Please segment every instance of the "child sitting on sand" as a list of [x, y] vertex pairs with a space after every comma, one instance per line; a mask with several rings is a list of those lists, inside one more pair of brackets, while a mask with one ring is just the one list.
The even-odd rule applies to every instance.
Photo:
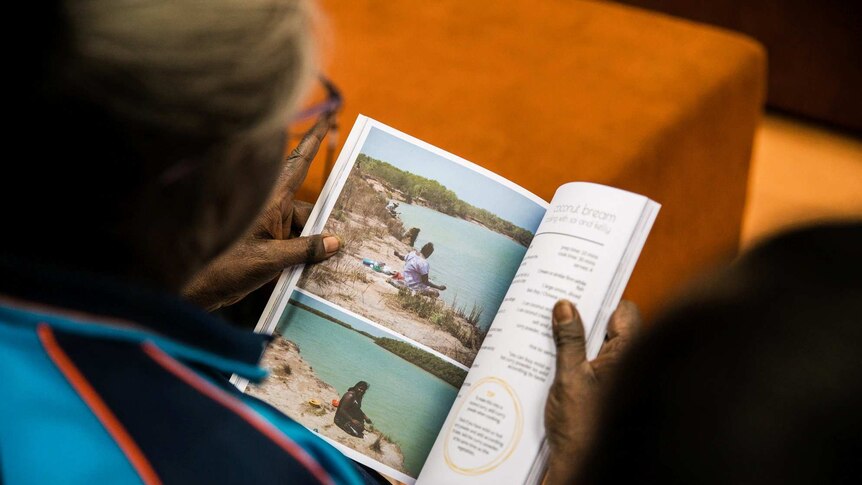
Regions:
[[395, 250], [393, 255], [406, 262], [402, 271], [403, 280], [398, 280], [391, 278], [387, 281], [397, 288], [406, 288], [423, 295], [435, 298], [439, 296], [439, 291], [446, 291], [446, 286], [432, 283], [429, 278], [430, 266], [427, 260], [434, 251], [434, 247], [433, 243], [429, 242], [422, 247], [420, 251], [413, 250], [404, 255]]

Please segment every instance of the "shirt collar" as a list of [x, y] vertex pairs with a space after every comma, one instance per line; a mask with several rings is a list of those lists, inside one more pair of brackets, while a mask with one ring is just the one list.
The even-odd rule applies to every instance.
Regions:
[[106, 276], [57, 269], [0, 255], [0, 293], [16, 299], [96, 316], [106, 319], [125, 321], [157, 335], [220, 357], [256, 367], [269, 337], [232, 326], [222, 319], [212, 315], [174, 295], [144, 287], [132, 285]]

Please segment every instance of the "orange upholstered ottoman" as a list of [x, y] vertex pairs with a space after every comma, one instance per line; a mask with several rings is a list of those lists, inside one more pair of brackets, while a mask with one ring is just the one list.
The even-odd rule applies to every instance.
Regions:
[[[324, 46], [324, 70], [343, 91], [346, 103], [340, 119], [346, 130], [360, 112], [491, 169], [549, 200], [558, 185], [573, 180], [598, 182], [638, 192], [662, 203], [663, 208], [626, 293], [649, 314], [680, 284], [717, 259], [734, 255], [738, 244], [752, 142], [764, 95], [765, 57], [761, 46], [743, 36], [611, 3], [578, 1], [519, 1], [485, 2], [446, 1], [327, 0], [321, 5], [330, 42]], [[325, 177], [321, 163], [313, 168], [302, 195], [313, 201]]]

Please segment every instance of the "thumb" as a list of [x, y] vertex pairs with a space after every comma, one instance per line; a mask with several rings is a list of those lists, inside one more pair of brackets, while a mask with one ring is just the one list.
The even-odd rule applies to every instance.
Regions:
[[268, 259], [280, 268], [301, 264], [313, 263], [325, 260], [334, 255], [340, 249], [340, 241], [335, 235], [322, 234], [285, 240], [275, 240], [269, 241], [269, 251]]
[[564, 374], [575, 369], [586, 361], [586, 344], [584, 328], [578, 311], [572, 303], [566, 300], [559, 300], [554, 307], [552, 317], [553, 332], [557, 353], [557, 375]]

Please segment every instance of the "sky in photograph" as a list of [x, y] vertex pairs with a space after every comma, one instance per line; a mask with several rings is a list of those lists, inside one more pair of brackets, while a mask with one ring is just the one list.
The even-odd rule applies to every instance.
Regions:
[[544, 213], [543, 209], [534, 202], [507, 187], [455, 162], [389, 134], [377, 128], [372, 128], [361, 150], [365, 154], [417, 175], [437, 181], [452, 191], [461, 199], [477, 207], [488, 210], [505, 220], [532, 231], [537, 227]]

